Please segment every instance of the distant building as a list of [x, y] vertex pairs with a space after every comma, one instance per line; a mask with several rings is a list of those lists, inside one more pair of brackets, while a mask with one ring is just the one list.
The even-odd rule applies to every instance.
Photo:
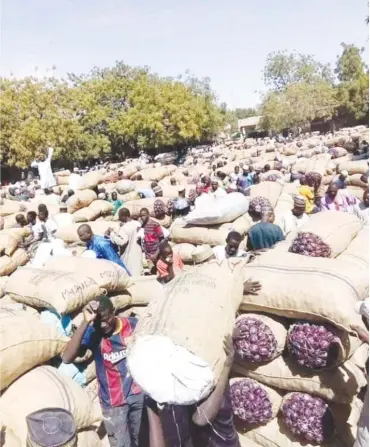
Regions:
[[258, 131], [258, 126], [261, 121], [263, 117], [264, 116], [253, 116], [255, 117], [251, 117], [243, 119], [239, 119], [238, 122], [238, 128], [240, 133], [245, 137], [249, 136], [252, 133], [254, 133]]

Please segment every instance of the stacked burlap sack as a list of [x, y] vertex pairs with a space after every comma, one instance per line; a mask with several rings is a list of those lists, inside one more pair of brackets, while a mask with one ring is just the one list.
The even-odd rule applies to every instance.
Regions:
[[[24, 267], [20, 268], [9, 277], [3, 287], [6, 296], [0, 300], [0, 314], [2, 341], [0, 351], [0, 367], [2, 395], [0, 401], [3, 410], [1, 421], [6, 443], [9, 447], [26, 446], [27, 430], [27, 415], [46, 408], [60, 408], [68, 411], [72, 414], [78, 433], [78, 446], [94, 445], [104, 446], [95, 432], [99, 427], [103, 416], [98, 402], [92, 400], [86, 390], [82, 388], [95, 379], [95, 367], [88, 350], [84, 358], [76, 359], [75, 364], [69, 365], [61, 364], [59, 357], [64, 350], [72, 333], [72, 322], [78, 325], [82, 317], [81, 310], [84, 305], [104, 294], [111, 297], [117, 312], [129, 310], [133, 306], [143, 306], [148, 304], [151, 299], [160, 299], [162, 295], [162, 286], [152, 277], [129, 277], [123, 268], [109, 261], [85, 258], [72, 257], [67, 264], [64, 258], [52, 258], [43, 269]], [[96, 444], [84, 444], [86, 437]], [[94, 434], [82, 433], [93, 427]]]

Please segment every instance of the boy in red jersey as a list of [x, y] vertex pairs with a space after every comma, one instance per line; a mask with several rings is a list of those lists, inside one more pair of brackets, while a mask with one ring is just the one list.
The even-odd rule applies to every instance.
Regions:
[[71, 363], [88, 348], [92, 351], [96, 366], [96, 374], [99, 385], [99, 396], [103, 414], [105, 426], [111, 447], [137, 447], [139, 436], [143, 405], [143, 393], [128, 372], [126, 362], [126, 354], [127, 348], [125, 339], [133, 334], [137, 321], [135, 318], [123, 318], [115, 316], [113, 304], [108, 297], [102, 297], [97, 301], [92, 301], [85, 306], [83, 310], [84, 319], [68, 344], [62, 357], [63, 363]]

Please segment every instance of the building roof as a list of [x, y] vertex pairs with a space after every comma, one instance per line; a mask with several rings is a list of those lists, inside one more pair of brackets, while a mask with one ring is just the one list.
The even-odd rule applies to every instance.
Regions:
[[258, 126], [259, 123], [263, 116], [253, 116], [255, 117], [251, 117], [243, 119], [239, 119], [238, 122], [238, 126], [239, 130], [241, 127], [254, 127]]

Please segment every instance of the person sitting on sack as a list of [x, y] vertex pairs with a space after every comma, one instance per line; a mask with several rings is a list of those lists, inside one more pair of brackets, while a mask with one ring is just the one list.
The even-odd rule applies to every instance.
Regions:
[[362, 202], [355, 205], [354, 210], [354, 214], [363, 222], [367, 225], [369, 224], [369, 191], [365, 189], [363, 196], [363, 200]]
[[173, 252], [172, 248], [167, 241], [162, 241], [159, 247], [159, 258], [156, 264], [159, 282], [166, 283], [170, 281], [183, 270], [184, 266], [181, 258], [179, 254]]
[[119, 265], [125, 269], [129, 276], [131, 276], [131, 274], [127, 267], [121, 259], [117, 253], [110, 239], [94, 234], [91, 228], [88, 224], [83, 224], [79, 226], [77, 232], [80, 240], [86, 244], [87, 249], [93, 251], [98, 259], [105, 259], [115, 263]]
[[117, 212], [120, 207], [123, 206], [123, 202], [122, 201], [118, 199], [118, 195], [117, 192], [112, 192], [111, 195], [111, 199], [108, 201], [113, 204], [112, 215], [114, 216]]
[[132, 335], [137, 323], [137, 318], [126, 318], [114, 316], [114, 307], [109, 297], [104, 296], [87, 304], [83, 309], [83, 320], [67, 345], [62, 357], [63, 362], [67, 364], [71, 363], [78, 357], [84, 355], [87, 349], [91, 350], [95, 362], [96, 374], [99, 386], [99, 397], [104, 419], [105, 427], [111, 447], [138, 447], [144, 397], [140, 388], [134, 381], [127, 369], [127, 348], [126, 339]]
[[310, 219], [306, 212], [306, 201], [305, 197], [301, 196], [295, 196], [293, 200], [294, 205], [292, 210], [285, 213], [282, 217], [278, 223], [283, 232], [285, 236], [292, 232], [294, 233], [299, 231], [302, 226]]
[[220, 187], [218, 179], [214, 178], [211, 183], [211, 189], [209, 193], [210, 196], [216, 199], [217, 198], [224, 197], [227, 195], [226, 191], [222, 188]]

